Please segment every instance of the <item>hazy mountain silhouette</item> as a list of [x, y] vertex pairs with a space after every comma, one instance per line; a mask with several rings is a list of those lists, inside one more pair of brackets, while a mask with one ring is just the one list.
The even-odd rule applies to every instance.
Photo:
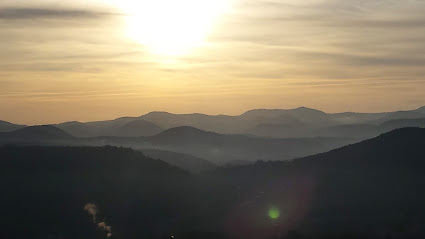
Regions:
[[[300, 107], [295, 109], [260, 109], [248, 111], [238, 116], [232, 116], [220, 115], [214, 116], [202, 114], [173, 114], [165, 112], [153, 112], [140, 117], [154, 123], [165, 129], [182, 126], [190, 126], [208, 131], [225, 134], [244, 134], [271, 137], [315, 137], [320, 136], [322, 131], [331, 136], [335, 130], [331, 127], [354, 125], [378, 125], [389, 120], [402, 118], [407, 119], [420, 118], [424, 118], [420, 108], [416, 110], [382, 113], [355, 113], [351, 112], [339, 113], [327, 113], [317, 110], [304, 107]], [[357, 133], [360, 138], [364, 139], [368, 137], [377, 135], [368, 133], [364, 135]], [[332, 132], [325, 132], [329, 128]], [[344, 137], [350, 137], [350, 135], [344, 135]], [[342, 135], [342, 132], [337, 134]]]
[[409, 127], [419, 127], [424, 128], [425, 126], [425, 118], [419, 118], [415, 119], [396, 119], [387, 121], [380, 125], [380, 129], [381, 128], [386, 131], [388, 131], [400, 128]]
[[399, 119], [410, 119], [425, 118], [425, 114], [418, 111], [399, 111], [395, 112], [389, 113], [388, 114], [376, 120], [376, 123], [382, 123], [390, 120]]
[[76, 121], [71, 121], [73, 122], [67, 122], [55, 125], [54, 126], [63, 130], [69, 133], [74, 136], [79, 137], [92, 137], [96, 135], [96, 129], [87, 125], [87, 124]]
[[4, 141], [13, 140], [31, 142], [35, 142], [43, 140], [52, 140], [50, 141], [59, 140], [67, 140], [74, 139], [74, 137], [68, 133], [56, 127], [48, 125], [42, 125], [38, 126], [30, 126], [19, 129], [14, 131], [1, 133], [0, 138]]
[[112, 130], [112, 133], [108, 133], [107, 135], [118, 136], [135, 137], [142, 136], [150, 136], [155, 135], [163, 131], [160, 127], [148, 121], [142, 120], [136, 120], [125, 124], [117, 128]]
[[390, 131], [396, 129], [408, 127], [425, 127], [425, 122], [424, 118], [414, 118], [412, 119], [395, 119], [389, 120], [379, 124], [359, 124], [339, 125], [321, 129], [315, 131], [315, 134], [325, 137], [345, 137], [350, 136], [354, 138], [364, 139], [369, 138], [375, 137], [379, 135]]
[[415, 110], [416, 111], [422, 113], [424, 113], [425, 115], [425, 106], [421, 107]]
[[152, 149], [171, 151], [190, 155], [210, 161], [214, 163], [223, 165], [233, 162], [254, 162], [257, 160], [288, 160], [299, 157], [327, 151], [356, 141], [355, 139], [330, 138], [296, 138], [288, 139], [264, 138], [241, 135], [227, 135], [204, 131], [191, 127], [187, 126], [172, 128], [150, 137], [118, 137], [114, 136], [92, 137], [84, 137], [78, 138], [74, 137], [62, 130], [53, 126], [33, 126], [14, 131], [0, 134], [0, 144], [8, 144], [12, 143], [16, 144], [49, 145], [83, 145], [98, 146], [109, 145], [129, 147], [137, 150]]
[[189, 126], [180, 126], [182, 127], [177, 127], [166, 130], [150, 138], [151, 142], [164, 144], [173, 143], [173, 144], [178, 143], [184, 144], [189, 143], [193, 143], [199, 140], [204, 142], [204, 139], [215, 141], [213, 140], [221, 135], [213, 132], [208, 132]]
[[25, 125], [21, 125], [13, 124], [12, 123], [0, 120], [0, 132], [8, 132], [23, 128], [23, 127], [27, 127]]
[[241, 135], [225, 135], [212, 132], [208, 132], [187, 126], [168, 129], [157, 135], [143, 139], [158, 148], [192, 155], [206, 159], [214, 163], [223, 165], [233, 161], [246, 161], [269, 160], [289, 160], [297, 157], [309, 155], [339, 147], [356, 141], [352, 139], [322, 138], [294, 138], [290, 139], [264, 138]]
[[364, 139], [378, 136], [379, 134], [383, 133], [383, 132], [379, 126], [380, 125], [368, 124], [346, 124], [342, 125], [338, 125], [319, 129], [314, 130], [315, 134], [319, 135], [323, 137], [345, 137], [350, 136], [354, 138]]
[[121, 117], [113, 120], [95, 121], [91, 122], [87, 122], [85, 123], [86, 125], [101, 129], [106, 128], [116, 128], [124, 125], [130, 122], [134, 121], [138, 119], [138, 117]]
[[[89, 122], [67, 122], [54, 125], [77, 137], [119, 136], [126, 137], [151, 136], [157, 134], [163, 129], [167, 129], [184, 126], [189, 126], [203, 130], [223, 134], [238, 134], [253, 135], [265, 137], [286, 138], [314, 137], [330, 135], [337, 135], [340, 137], [353, 137], [348, 134], [344, 134], [344, 130], [349, 134], [350, 128], [361, 127], [360, 131], [364, 130], [364, 125], [379, 125], [387, 121], [395, 119], [410, 119], [425, 118], [425, 106], [414, 110], [379, 113], [356, 113], [352, 112], [336, 113], [326, 113], [318, 110], [305, 107], [300, 107], [293, 109], [256, 109], [248, 111], [240, 115], [233, 116], [225, 115], [209, 115], [196, 113], [190, 114], [174, 114], [166, 112], [153, 112], [137, 117], [123, 117], [112, 120]], [[355, 132], [357, 138], [364, 139], [373, 136], [378, 134], [367, 132], [364, 135], [359, 132]], [[5, 127], [7, 131], [11, 131], [10, 125]], [[2, 123], [0, 123], [0, 132], [2, 129]], [[362, 125], [360, 126], [351, 126], [349, 125]], [[337, 131], [339, 127], [342, 131]], [[382, 131], [374, 130], [378, 133]]]
[[218, 115], [216, 116], [212, 115], [200, 114], [196, 113], [192, 114], [173, 114], [165, 112], [152, 112], [145, 115], [139, 117], [143, 119], [152, 122], [165, 129], [173, 128], [183, 126], [189, 126], [197, 128], [208, 131], [211, 131], [219, 133], [238, 133], [245, 128], [246, 122], [240, 120], [235, 116]]
[[56, 127], [60, 128], [77, 137], [86, 137], [109, 136], [137, 137], [140, 136], [149, 136], [157, 134], [163, 130], [156, 125], [148, 121], [143, 120], [136, 118], [129, 117], [125, 117], [110, 121], [103, 121], [83, 123], [79, 122], [67, 122], [55, 125]]
[[163, 161], [169, 164], [194, 173], [199, 173], [205, 171], [211, 170], [217, 167], [216, 165], [204, 159], [186, 154], [163, 150], [151, 149], [143, 149], [142, 152], [149, 157]]
[[246, 134], [257, 136], [268, 137], [280, 138], [285, 137], [302, 137], [306, 136], [307, 137], [312, 136], [311, 131], [311, 127], [299, 121], [295, 121], [291, 123], [262, 123], [255, 126], [245, 131]]
[[233, 116], [219, 115], [215, 116], [202, 114], [173, 114], [165, 112], [153, 112], [140, 116], [142, 118], [155, 123], [165, 129], [183, 126], [190, 126], [204, 130], [218, 133], [229, 134], [234, 134], [251, 133], [250, 131], [258, 125], [265, 124], [270, 124], [292, 126], [299, 126], [308, 123], [319, 125], [323, 124], [328, 125], [333, 120], [326, 118], [327, 114], [320, 111], [303, 107], [295, 109], [285, 110], [278, 109], [274, 110], [260, 109], [248, 111], [238, 116]]
[[[251, 120], [255, 119], [260, 122], [273, 123], [280, 123], [287, 124], [293, 122], [296, 124], [302, 123], [315, 126], [321, 126], [333, 124], [335, 123], [332, 118], [328, 114], [318, 110], [305, 107], [298, 107], [300, 108], [285, 110], [252, 110], [245, 113], [241, 115], [241, 117], [250, 118]], [[261, 120], [263, 119], [269, 119], [267, 120]]]
[[345, 112], [343, 113], [335, 113], [331, 114], [333, 119], [343, 125], [356, 124], [363, 124], [371, 122], [383, 117], [389, 113], [361, 113], [349, 112]]

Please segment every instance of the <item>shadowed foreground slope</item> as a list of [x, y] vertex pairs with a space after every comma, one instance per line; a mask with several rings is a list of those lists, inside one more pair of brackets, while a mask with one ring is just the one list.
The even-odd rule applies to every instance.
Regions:
[[[83, 207], [89, 203], [95, 204], [100, 212], [97, 217], [112, 226], [112, 238], [158, 238], [180, 228], [190, 228], [203, 221], [202, 217], [216, 213], [216, 208], [210, 199], [219, 200], [220, 197], [208, 183], [192, 179], [190, 175], [159, 160], [154, 160], [132, 150], [123, 148], [109, 147], [0, 147], [0, 182], [2, 182], [2, 196], [0, 200], [1, 213], [0, 220], [0, 238], [105, 238], [107, 234], [99, 230]], [[209, 191], [204, 190], [205, 185]]]
[[1, 214], [1, 233], [3, 238], [106, 238], [106, 233], [93, 224], [92, 219], [83, 208], [87, 203], [94, 203], [99, 210], [98, 219], [111, 226], [112, 238], [169, 238], [171, 234], [178, 238], [342, 238], [424, 238], [425, 210], [425, 174], [425, 129], [415, 128], [406, 128], [387, 133], [375, 138], [325, 153], [296, 160], [292, 162], [258, 162], [254, 165], [219, 169], [208, 173], [193, 175], [128, 149], [111, 147], [0, 147], [0, 179], [2, 183]]

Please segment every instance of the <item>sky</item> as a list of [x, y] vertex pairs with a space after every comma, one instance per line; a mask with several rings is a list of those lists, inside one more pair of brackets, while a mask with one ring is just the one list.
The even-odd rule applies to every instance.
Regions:
[[111, 119], [123, 116], [137, 116], [153, 111], [166, 111], [174, 113], [239, 114], [254, 108], [293, 108], [304, 106], [331, 112], [378, 112], [413, 109], [425, 105], [425, 0], [227, 0], [158, 0], [154, 1], [108, 0], [75, 0], [71, 1], [45, 0], [0, 0], [0, 119], [14, 123], [31, 124], [43, 124], [77, 120], [86, 121]]

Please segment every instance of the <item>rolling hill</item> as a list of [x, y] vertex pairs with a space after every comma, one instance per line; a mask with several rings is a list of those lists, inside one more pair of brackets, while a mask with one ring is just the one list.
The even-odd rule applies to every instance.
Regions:
[[327, 151], [356, 141], [355, 139], [333, 138], [320, 137], [316, 138], [291, 138], [287, 139], [269, 138], [265, 138], [242, 135], [228, 135], [205, 131], [187, 126], [173, 128], [163, 131], [157, 135], [144, 137], [121, 137], [113, 136], [91, 137], [74, 137], [62, 130], [53, 126], [31, 126], [15, 131], [0, 134], [0, 144], [11, 144], [52, 145], [79, 145], [100, 146], [109, 145], [129, 147], [137, 150], [152, 149], [169, 151], [192, 156], [209, 161], [215, 164], [224, 165], [234, 162], [243, 162], [250, 163], [260, 160], [289, 160], [300, 157]]
[[16, 142], [36, 143], [51, 142], [60, 142], [68, 140], [72, 140], [75, 138], [68, 133], [60, 129], [53, 126], [47, 125], [42, 125], [40, 126], [29, 126], [13, 131], [0, 133], [0, 141], [5, 142], [11, 142], [9, 143]]
[[155, 135], [163, 131], [160, 127], [148, 121], [138, 119], [140, 120], [135, 120], [127, 123], [119, 127], [114, 129], [106, 130], [105, 135], [108, 136], [116, 136], [131, 137], [150, 136]]
[[321, 138], [298, 138], [288, 139], [264, 138], [241, 135], [228, 135], [205, 131], [191, 127], [186, 126], [182, 127], [178, 127], [166, 130], [155, 136], [145, 138], [144, 141], [150, 143], [151, 147], [183, 153], [206, 159], [216, 164], [223, 165], [233, 161], [249, 161], [254, 162], [258, 160], [289, 160], [297, 157], [309, 155], [325, 151], [342, 146], [348, 143], [355, 142], [353, 139]]
[[25, 125], [21, 125], [13, 124], [12, 123], [0, 120], [0, 132], [8, 132], [20, 129], [24, 127], [25, 127]]
[[425, 129], [415, 128], [403, 128], [386, 133], [372, 139], [340, 148], [329, 152], [298, 159], [292, 162], [261, 162], [248, 166], [226, 169], [222, 169], [217, 173], [239, 186], [240, 195], [244, 195], [243, 209], [239, 210], [234, 217], [234, 223], [241, 218], [245, 218], [240, 228], [247, 228], [239, 236], [255, 235], [261, 232], [273, 230], [273, 226], [264, 223], [261, 227], [251, 222], [257, 219], [264, 208], [277, 208], [283, 216], [274, 222], [280, 230], [298, 230], [297, 238], [423, 238], [425, 231], [422, 226], [425, 221], [425, 207], [422, 203], [425, 199], [423, 188], [425, 181], [424, 171], [425, 167]]
[[55, 125], [54, 126], [59, 128], [77, 137], [90, 137], [107, 136], [128, 137], [132, 137], [149, 136], [157, 134], [163, 130], [156, 125], [148, 121], [136, 118], [129, 117], [125, 117], [110, 121], [103, 121], [83, 123], [74, 121], [72, 122], [67, 122]]
[[425, 118], [418, 118], [414, 119], [396, 119], [387, 121], [380, 125], [380, 128], [382, 128], [382, 130], [388, 131], [400, 128], [411, 127], [420, 127], [424, 128], [425, 126]]
[[194, 173], [198, 173], [215, 169], [218, 166], [204, 159], [193, 156], [186, 154], [178, 153], [170, 151], [153, 149], [143, 149], [142, 152], [149, 157], [163, 161], [169, 164], [190, 172]]

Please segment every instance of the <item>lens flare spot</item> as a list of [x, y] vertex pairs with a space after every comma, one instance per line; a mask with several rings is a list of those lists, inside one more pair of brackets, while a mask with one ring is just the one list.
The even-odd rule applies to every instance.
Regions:
[[271, 219], [278, 219], [280, 215], [280, 212], [278, 208], [274, 207], [273, 207], [269, 209], [268, 214]]

